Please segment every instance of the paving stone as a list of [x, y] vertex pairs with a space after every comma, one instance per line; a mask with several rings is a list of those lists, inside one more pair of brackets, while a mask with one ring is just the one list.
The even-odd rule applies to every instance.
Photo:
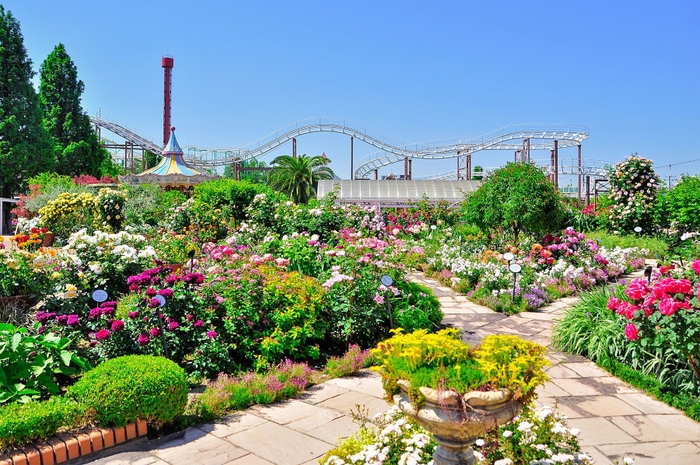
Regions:
[[88, 462], [91, 465], [155, 465], [166, 464], [162, 460], [148, 452], [122, 452], [119, 453]]
[[592, 398], [583, 402], [578, 402], [577, 407], [594, 416], [605, 417], [612, 417], [628, 415], [639, 415], [641, 412], [628, 404], [614, 397], [602, 396], [593, 396]]
[[328, 422], [337, 417], [338, 413], [333, 417], [333, 412], [329, 412], [325, 409], [315, 405], [311, 405], [299, 400], [293, 399], [264, 406], [255, 406], [250, 409], [256, 415], [275, 423], [283, 425], [312, 417], [318, 417], [312, 423], [326, 417]]
[[632, 442], [628, 443], [596, 446], [598, 449], [606, 455], [614, 459], [626, 456], [631, 457], [635, 460], [635, 465], [657, 465], [661, 464], [676, 465], [698, 465], [700, 454], [700, 448], [689, 442]]
[[259, 457], [251, 453], [228, 463], [224, 465], [275, 465], [270, 462]]
[[567, 363], [566, 367], [574, 372], [581, 377], [604, 377], [611, 376], [609, 373], [595, 365], [594, 363], [590, 362], [584, 362], [582, 363]]
[[325, 382], [319, 385], [307, 388], [304, 394], [299, 399], [309, 404], [315, 404], [344, 393], [349, 392], [349, 390]]
[[595, 465], [611, 465], [614, 463], [610, 459], [594, 446], [588, 446], [582, 451], [589, 455], [594, 461]]
[[646, 415], [620, 418], [613, 418], [612, 421], [639, 440], [644, 442], [658, 440], [677, 441], [693, 441], [700, 438], [700, 424], [683, 415]]
[[552, 382], [548, 382], [543, 385], [537, 388], [536, 391], [540, 396], [545, 397], [550, 397], [554, 398], [566, 396], [569, 396], [570, 394]]
[[325, 383], [331, 386], [336, 386], [345, 389], [360, 392], [374, 397], [383, 398], [385, 394], [381, 381], [381, 376], [377, 373], [367, 370], [362, 372], [359, 376], [348, 377], [344, 378], [338, 378], [330, 380]]
[[264, 425], [260, 425], [233, 435], [227, 438], [232, 444], [248, 450], [257, 456], [275, 464], [298, 465], [318, 458], [334, 447], [331, 443], [325, 442], [285, 427], [270, 422]]
[[198, 426], [199, 429], [220, 438], [224, 438], [230, 435], [267, 422], [267, 420], [251, 414], [243, 412], [225, 416], [219, 422], [211, 424], [206, 424]]
[[[332, 444], [337, 444], [339, 438], [347, 438], [359, 429], [359, 425], [353, 421], [353, 419], [347, 416], [342, 416], [326, 424], [305, 432], [308, 435]], [[287, 425], [291, 427], [293, 425]]]
[[344, 414], [349, 415], [351, 411], [357, 411], [357, 406], [366, 407], [369, 411], [368, 415], [371, 417], [376, 414], [387, 410], [391, 405], [381, 399], [371, 397], [369, 399], [367, 395], [354, 391], [350, 391], [322, 402], [316, 405], [326, 408], [330, 408], [341, 412]]
[[641, 392], [613, 376], [606, 376], [608, 377], [590, 378], [582, 378], [582, 382], [593, 384], [601, 393], [608, 395], [613, 395], [629, 393], [637, 393]]
[[[195, 428], [188, 428], [182, 438], [175, 439], [158, 447], [151, 452], [161, 459], [172, 464], [213, 465], [222, 465], [245, 455], [250, 451], [237, 447], [233, 447], [231, 443]], [[258, 425], [263, 428], [269, 425]]]
[[615, 396], [646, 414], [683, 414], [678, 410], [644, 394], [633, 392], [635, 393], [617, 394]]
[[583, 396], [598, 395], [601, 393], [591, 386], [583, 383], [580, 379], [572, 379], [574, 378], [567, 379], [558, 379], [552, 380], [553, 384], [562, 389], [571, 395], [576, 396]]
[[301, 432], [306, 432], [328, 424], [336, 419], [343, 417], [342, 413], [335, 410], [327, 409], [320, 409], [320, 411], [313, 414], [302, 419], [287, 423], [286, 426]]
[[536, 311], [529, 311], [518, 314], [519, 317], [524, 319], [544, 321], [551, 321], [555, 319], [554, 315], [548, 312]]
[[557, 364], [546, 370], [546, 372], [550, 379], [574, 378], [578, 377], [577, 373], [569, 369], [567, 365], [561, 364]]
[[[579, 437], [582, 446], [595, 445], [593, 446], [635, 442], [634, 438], [629, 435], [610, 421], [604, 418], [579, 418], [567, 420], [569, 428], [577, 428], [581, 430]], [[599, 447], [600, 450], [607, 454], [603, 449]]]

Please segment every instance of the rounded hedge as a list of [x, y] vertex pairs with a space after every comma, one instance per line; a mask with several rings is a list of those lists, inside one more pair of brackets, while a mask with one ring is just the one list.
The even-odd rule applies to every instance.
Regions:
[[81, 379], [68, 389], [68, 395], [76, 400], [86, 410], [94, 410], [95, 419], [99, 424], [107, 426], [123, 426], [138, 419], [142, 419], [158, 425], [172, 420], [183, 413], [187, 403], [188, 387], [185, 371], [175, 363], [165, 358], [147, 355], [130, 355], [109, 360], [83, 375]]

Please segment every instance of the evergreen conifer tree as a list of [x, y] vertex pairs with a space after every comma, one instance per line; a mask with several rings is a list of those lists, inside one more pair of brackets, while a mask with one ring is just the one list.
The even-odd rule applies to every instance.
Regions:
[[24, 45], [19, 23], [10, 12], [0, 5], [0, 188], [2, 197], [10, 197], [13, 193], [24, 190], [27, 179], [41, 172], [52, 171], [55, 167], [55, 156], [50, 139], [42, 124], [42, 117], [36, 94], [31, 82], [33, 76], [32, 63], [28, 57]]
[[59, 43], [41, 65], [40, 72], [39, 104], [43, 112], [43, 124], [53, 139], [56, 146], [58, 160], [57, 173], [73, 176], [83, 174], [87, 174], [97, 177], [101, 177], [101, 167], [108, 153], [100, 144], [96, 134], [92, 128], [88, 116], [84, 114], [81, 105], [81, 97], [84, 90], [84, 83], [78, 79], [77, 68], [65, 49], [64, 45]]

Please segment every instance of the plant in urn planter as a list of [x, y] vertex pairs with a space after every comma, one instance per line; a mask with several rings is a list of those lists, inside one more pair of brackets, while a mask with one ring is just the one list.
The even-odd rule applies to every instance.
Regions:
[[424, 329], [407, 335], [398, 329], [393, 337], [380, 343], [371, 353], [381, 364], [373, 369], [381, 374], [386, 393], [405, 414], [413, 418], [434, 436], [439, 443], [433, 455], [435, 465], [452, 464], [475, 464], [476, 459], [471, 448], [477, 438], [505, 423], [510, 422], [533, 397], [535, 388], [547, 380], [544, 368], [550, 363], [544, 358], [547, 348], [515, 336], [497, 335], [487, 336], [479, 346], [472, 348], [459, 339], [459, 330], [448, 329], [429, 335]]

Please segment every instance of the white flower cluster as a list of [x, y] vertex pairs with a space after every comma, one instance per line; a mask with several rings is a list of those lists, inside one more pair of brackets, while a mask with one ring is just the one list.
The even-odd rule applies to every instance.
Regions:
[[80, 265], [85, 261], [89, 262], [90, 269], [97, 274], [102, 273], [102, 266], [96, 258], [113, 259], [127, 263], [134, 263], [142, 259], [158, 258], [155, 249], [151, 246], [144, 246], [146, 240], [144, 236], [123, 231], [112, 234], [101, 231], [96, 231], [92, 234], [88, 234], [86, 229], [81, 229], [70, 236], [67, 243], [63, 248], [63, 254], [76, 265]]

